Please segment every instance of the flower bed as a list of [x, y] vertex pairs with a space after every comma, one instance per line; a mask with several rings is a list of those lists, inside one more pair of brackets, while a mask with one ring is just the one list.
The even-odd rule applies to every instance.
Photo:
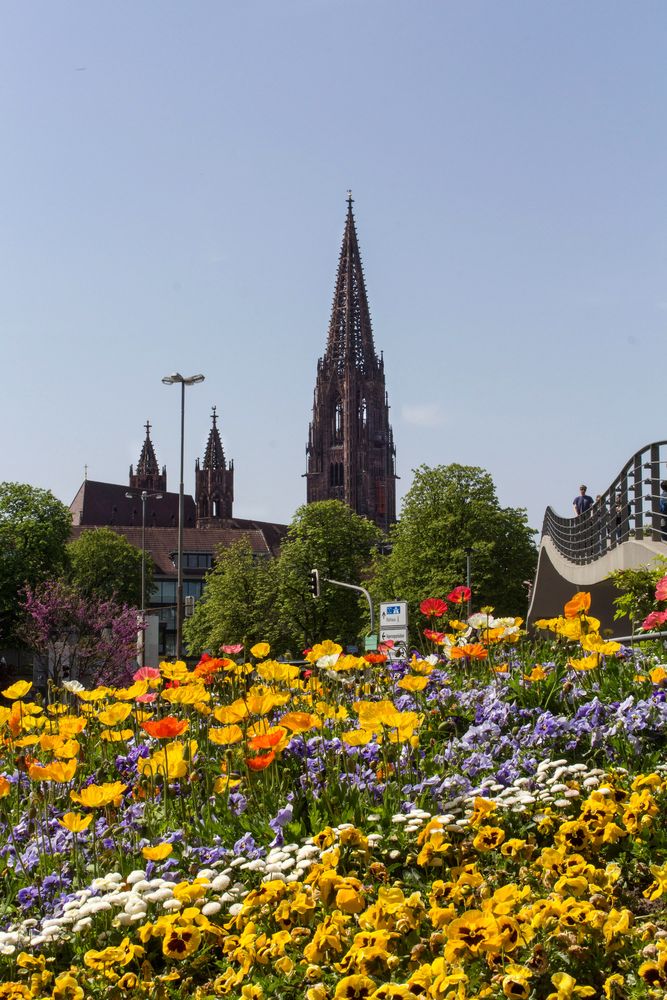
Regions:
[[[191, 672], [182, 662], [139, 671], [130, 687], [86, 690], [72, 681], [45, 707], [30, 700], [30, 686], [23, 681], [2, 692], [11, 705], [0, 709], [3, 908], [0, 923], [0, 998], [179, 997], [376, 998], [478, 998], [663, 997], [667, 992], [667, 889], [666, 672], [649, 653], [643, 656], [602, 640], [584, 595], [577, 595], [562, 617], [544, 622], [544, 638], [527, 640], [515, 619], [496, 619], [486, 611], [459, 622], [439, 600], [426, 605], [430, 649], [402, 663], [382, 653], [356, 658], [328, 641], [310, 650], [308, 670], [273, 660], [262, 642], [245, 657], [206, 658]], [[460, 611], [464, 599], [459, 588], [449, 596]]]

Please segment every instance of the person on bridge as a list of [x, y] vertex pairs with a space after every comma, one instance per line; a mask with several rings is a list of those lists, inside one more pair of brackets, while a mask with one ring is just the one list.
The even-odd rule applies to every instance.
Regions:
[[586, 512], [593, 504], [593, 498], [587, 494], [587, 485], [581, 485], [579, 489], [580, 491], [578, 496], [573, 499], [573, 507], [576, 517]]
[[660, 486], [661, 490], [659, 502], [659, 508], [662, 515], [661, 522], [661, 526], [663, 534], [663, 540], [667, 540], [667, 481], [661, 481]]

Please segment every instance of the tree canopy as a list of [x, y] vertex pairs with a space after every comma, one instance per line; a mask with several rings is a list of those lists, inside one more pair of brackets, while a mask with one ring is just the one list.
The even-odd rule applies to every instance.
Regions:
[[474, 607], [493, 606], [497, 614], [520, 614], [526, 612], [527, 590], [524, 582], [533, 578], [537, 555], [532, 530], [528, 525], [525, 509], [502, 508], [497, 498], [492, 477], [480, 467], [452, 464], [433, 468], [423, 465], [416, 470], [411, 488], [404, 498], [400, 520], [391, 533], [391, 555], [374, 557], [373, 590], [377, 600], [408, 600], [413, 620], [420, 601], [428, 597], [442, 597], [456, 586], [465, 583], [467, 551], [471, 561]]
[[327, 500], [302, 506], [296, 511], [281, 551], [279, 573], [278, 611], [283, 630], [300, 649], [324, 638], [335, 639], [344, 645], [356, 643], [364, 629], [365, 616], [355, 592], [323, 582], [320, 599], [314, 599], [309, 590], [309, 575], [312, 568], [318, 569], [322, 577], [329, 577], [347, 583], [362, 585], [374, 550], [381, 537], [379, 529], [367, 519], [359, 516], [340, 500]]
[[266, 558], [255, 558], [248, 539], [241, 539], [228, 548], [219, 550], [214, 567], [206, 578], [206, 585], [203, 596], [196, 604], [193, 616], [184, 623], [184, 635], [190, 655], [198, 655], [205, 651], [218, 655], [223, 644], [251, 643], [259, 639], [268, 640], [274, 647], [281, 644], [280, 628], [275, 608], [277, 581], [277, 561]]
[[21, 602], [26, 586], [34, 587], [39, 583], [62, 572], [66, 564], [66, 546], [71, 530], [71, 513], [50, 491], [24, 484], [6, 482], [0, 484], [0, 641], [7, 643], [13, 641], [16, 626], [22, 614]]
[[[84, 597], [91, 597], [137, 607], [141, 607], [141, 574], [142, 552], [123, 536], [106, 526], [84, 532], [67, 546], [70, 566], [70, 580]], [[146, 556], [146, 598], [147, 602], [152, 588], [153, 568], [151, 560]]]

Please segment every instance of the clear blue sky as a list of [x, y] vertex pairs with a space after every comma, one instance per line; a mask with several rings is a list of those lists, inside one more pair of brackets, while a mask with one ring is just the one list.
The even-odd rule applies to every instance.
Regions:
[[384, 352], [402, 495], [419, 464], [479, 464], [493, 475], [502, 504], [528, 507], [531, 524], [539, 528], [547, 503], [567, 514], [580, 481], [601, 492], [636, 448], [667, 435], [665, 412], [667, 197], [667, 6], [663, 0], [569, 2], [370, 0], [155, 0], [107, 3], [7, 0], [1, 7], [0, 120], [2, 124], [0, 306], [2, 362], [0, 477], [50, 488], [69, 504], [84, 477], [124, 483], [150, 416], [158, 461], [167, 464], [170, 488], [178, 489], [179, 390], [160, 384], [166, 372], [205, 373], [207, 382], [187, 392], [186, 490], [193, 490], [193, 460], [204, 451], [211, 405], [217, 403], [226, 454], [235, 460], [236, 515], [287, 521], [305, 498], [305, 449], [317, 360], [324, 349], [348, 187], [352, 188], [377, 350]]

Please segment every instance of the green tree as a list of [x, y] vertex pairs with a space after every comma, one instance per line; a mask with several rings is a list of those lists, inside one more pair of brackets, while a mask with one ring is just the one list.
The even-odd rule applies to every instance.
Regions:
[[323, 582], [320, 599], [314, 599], [309, 590], [309, 576], [311, 568], [317, 568], [322, 576], [362, 586], [374, 550], [381, 537], [379, 529], [367, 519], [359, 516], [341, 501], [329, 500], [308, 504], [298, 509], [288, 530], [288, 536], [282, 548], [278, 566], [279, 578], [278, 608], [279, 620], [292, 645], [300, 650], [316, 641], [328, 638], [346, 645], [356, 642], [364, 631], [366, 616], [355, 592]]
[[24, 484], [4, 482], [0, 484], [0, 642], [7, 644], [15, 640], [15, 630], [22, 617], [21, 601], [26, 586], [34, 587], [42, 581], [61, 573], [66, 565], [66, 544], [71, 532], [71, 513], [50, 491]]
[[616, 608], [614, 620], [627, 617], [631, 626], [636, 629], [651, 611], [658, 609], [655, 593], [657, 583], [667, 572], [667, 557], [658, 556], [649, 564], [630, 569], [617, 570], [610, 573], [609, 578], [619, 594], [613, 601]]
[[524, 581], [533, 579], [536, 566], [537, 552], [524, 509], [500, 507], [491, 475], [479, 467], [452, 464], [432, 468], [424, 465], [416, 469], [412, 485], [403, 502], [400, 521], [391, 532], [391, 552], [389, 556], [375, 555], [372, 590], [378, 600], [408, 600], [413, 624], [419, 622], [418, 604], [427, 597], [443, 597], [456, 586], [466, 582], [466, 560], [469, 551], [474, 607], [492, 606], [497, 614], [524, 614], [527, 607], [527, 591]]
[[269, 641], [276, 652], [282, 651], [283, 637], [280, 632], [275, 606], [277, 582], [277, 561], [272, 559], [255, 557], [248, 539], [241, 539], [228, 548], [219, 550], [214, 568], [207, 575], [203, 597], [196, 603], [193, 616], [184, 623], [184, 636], [191, 655], [198, 655], [205, 651], [218, 654], [222, 645], [240, 643], [247, 645], [260, 640]]
[[[70, 568], [70, 580], [84, 597], [92, 597], [102, 600], [110, 600], [135, 607], [141, 607], [141, 577], [142, 551], [127, 541], [125, 537], [106, 527], [85, 531], [67, 546]], [[145, 591], [147, 601], [152, 589], [153, 565], [147, 554]]]

